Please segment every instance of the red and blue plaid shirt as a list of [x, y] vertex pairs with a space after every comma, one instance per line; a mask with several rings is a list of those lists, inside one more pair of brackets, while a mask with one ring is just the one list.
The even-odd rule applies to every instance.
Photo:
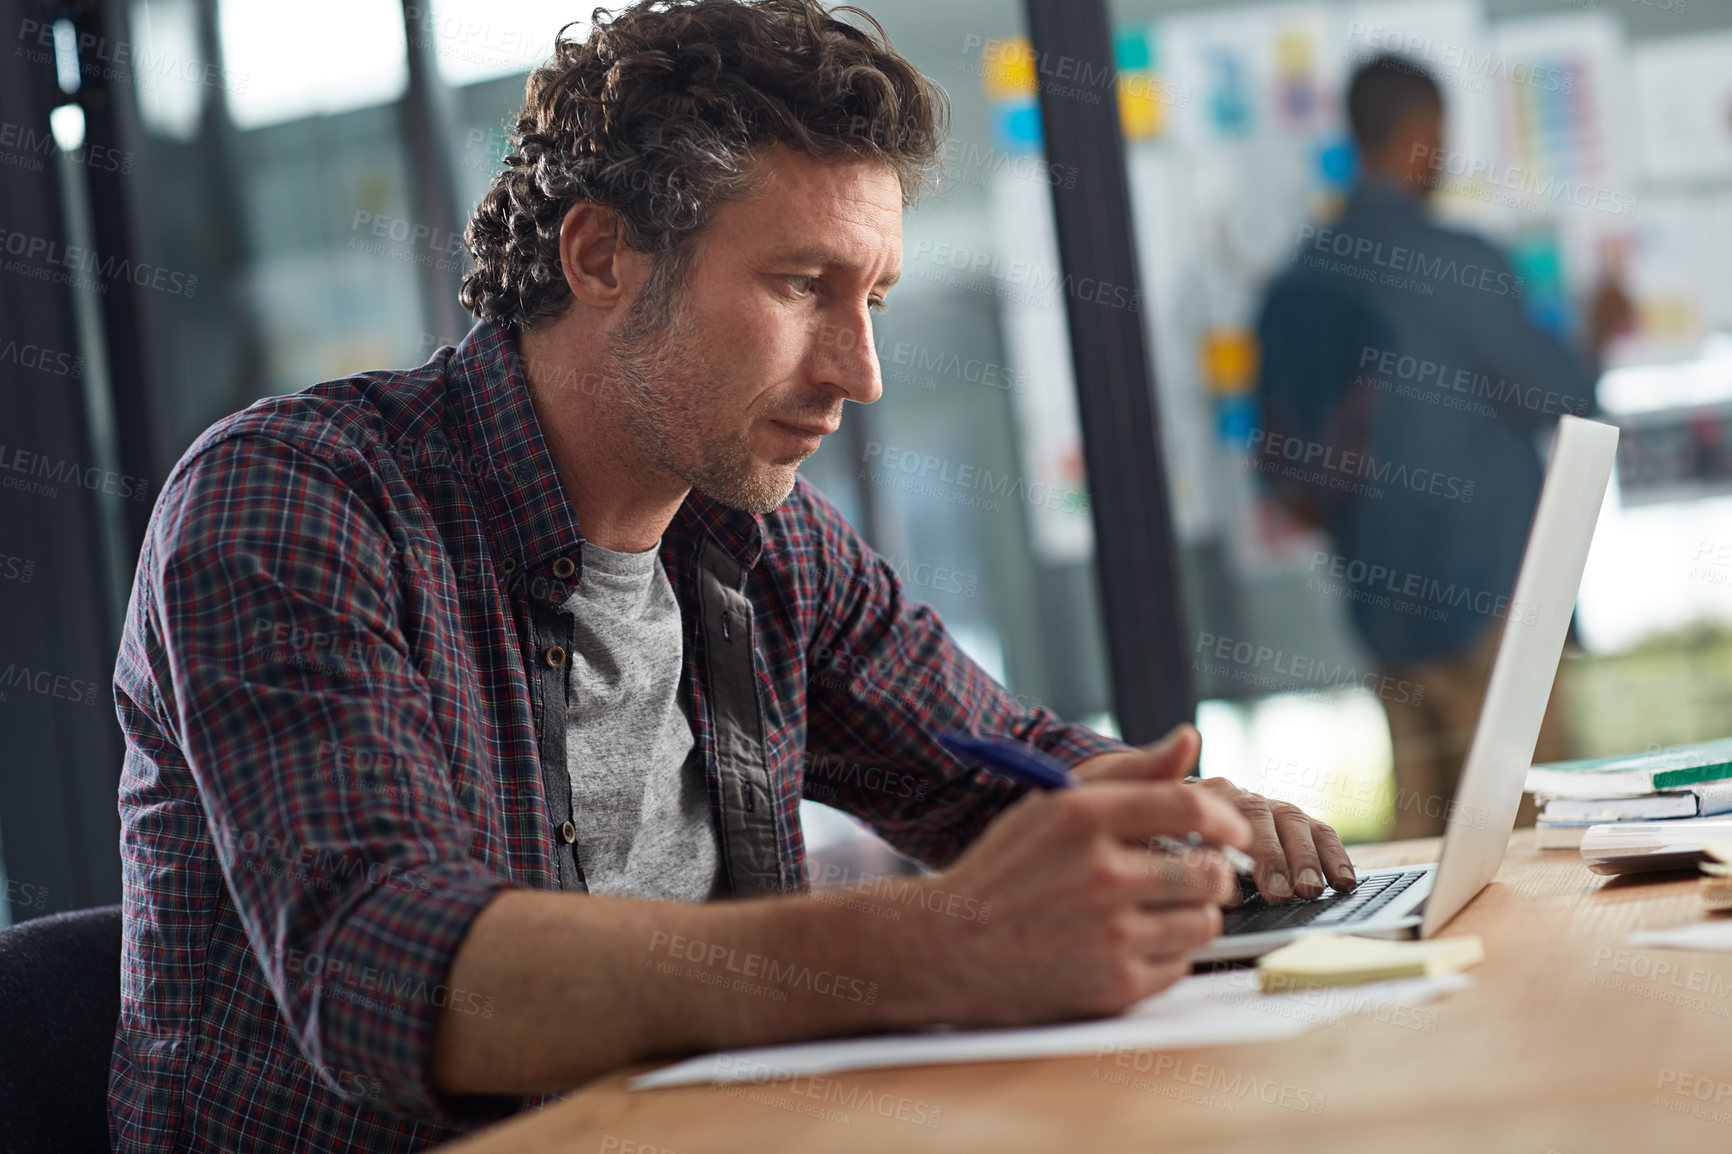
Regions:
[[[259, 402], [203, 433], [164, 484], [142, 550], [115, 674], [116, 701], [128, 748], [119, 794], [125, 919], [121, 1009], [110, 1076], [111, 1134], [119, 1151], [413, 1151], [552, 1098], [442, 1094], [429, 1083], [430, 1042], [441, 1010], [491, 1015], [491, 998], [445, 985], [449, 964], [472, 920], [503, 889], [582, 890], [564, 756], [566, 598], [580, 574], [582, 536], [543, 440], [509, 334], [486, 322], [416, 371], [370, 373]], [[1019, 791], [958, 764], [934, 740], [943, 727], [1017, 736], [1069, 762], [1125, 746], [1018, 703], [955, 647], [933, 610], [906, 597], [895, 576], [821, 495], [802, 482], [778, 511], [757, 517], [691, 494], [664, 535], [661, 556], [683, 611], [685, 668], [679, 700], [692, 721], [722, 842], [728, 893], [800, 892], [807, 884], [797, 802], [808, 795], [861, 816], [898, 848], [936, 867], [950, 862]]]

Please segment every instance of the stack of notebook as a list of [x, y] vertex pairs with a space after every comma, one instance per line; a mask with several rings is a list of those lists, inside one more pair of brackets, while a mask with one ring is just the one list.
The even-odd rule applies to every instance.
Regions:
[[1525, 787], [1542, 807], [1537, 822], [1536, 845], [1540, 848], [1578, 848], [1587, 827], [1603, 823], [1681, 821], [1732, 813], [1732, 738], [1697, 744], [1673, 747], [1639, 754], [1536, 765], [1529, 770]]

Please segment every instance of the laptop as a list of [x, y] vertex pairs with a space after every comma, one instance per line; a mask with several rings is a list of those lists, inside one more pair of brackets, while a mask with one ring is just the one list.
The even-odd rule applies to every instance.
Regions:
[[1449, 816], [1439, 863], [1360, 872], [1354, 890], [1268, 905], [1249, 886], [1245, 902], [1225, 913], [1222, 935], [1191, 956], [1197, 962], [1254, 958], [1309, 933], [1340, 932], [1383, 937], [1427, 938], [1436, 934], [1491, 881], [1504, 856], [1561, 654], [1595, 527], [1613, 468], [1618, 432], [1614, 426], [1565, 415], [1560, 421], [1486, 694], [1464, 766], [1453, 812]]

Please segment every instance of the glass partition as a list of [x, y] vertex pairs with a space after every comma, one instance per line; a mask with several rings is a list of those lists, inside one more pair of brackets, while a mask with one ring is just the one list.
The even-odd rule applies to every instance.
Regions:
[[[407, 47], [428, 51], [436, 66], [435, 114], [444, 118], [461, 212], [481, 198], [501, 163], [528, 71], [547, 56], [559, 27], [591, 10], [549, 3], [495, 5], [463, 0], [368, 0], [298, 9], [294, 21], [236, 0], [135, 0], [134, 25], [211, 63], [222, 83], [153, 87], [143, 108], [153, 147], [152, 197], [162, 208], [153, 242], [178, 253], [212, 291], [166, 322], [170, 460], [207, 424], [255, 399], [364, 369], [417, 363], [462, 333], [440, 331], [429, 266], [455, 280], [467, 266], [461, 222], [420, 218], [409, 138]], [[1048, 190], [1053, 182], [1076, 179], [1043, 161], [1034, 64], [1017, 0], [938, 5], [885, 0], [865, 5], [901, 51], [948, 91], [954, 118], [941, 181], [905, 221], [903, 275], [875, 329], [886, 393], [874, 406], [855, 406], [805, 471], [893, 565], [912, 594], [933, 604], [967, 652], [1023, 701], [1114, 731], [1093, 567], [1093, 540]]]
[[[1416, 788], [1391, 772], [1419, 746], [1459, 763], [1509, 586], [1456, 581], [1453, 557], [1518, 556], [1533, 496], [1482, 454], [1484, 442], [1505, 436], [1508, 469], [1536, 471], [1552, 419], [1575, 409], [1566, 357], [1582, 364], [1594, 413], [1624, 427], [1617, 481], [1602, 517], [1539, 757], [1627, 752], [1725, 734], [1732, 715], [1725, 333], [1732, 326], [1732, 10], [1718, 6], [1517, 4], [1496, 1], [1112, 4], [1122, 69], [1134, 62], [1165, 94], [1161, 116], [1125, 123], [1140, 255], [1187, 580], [1205, 771], [1298, 803], [1362, 840], [1428, 820], [1440, 831], [1448, 787]], [[1391, 53], [1433, 79], [1443, 103], [1441, 135], [1408, 149], [1430, 193], [1410, 196], [1417, 219], [1487, 244], [1481, 281], [1452, 280], [1441, 253], [1370, 247], [1352, 234], [1367, 181], [1388, 181], [1386, 161], [1358, 146], [1344, 105], [1351, 77], [1370, 58]], [[1338, 519], [1297, 516], [1283, 480], [1309, 465], [1313, 485], [1351, 491], [1361, 526], [1396, 496], [1372, 491], [1431, 465], [1444, 495], [1407, 505], [1407, 535], [1443, 558], [1370, 588], [1376, 559], [1353, 550], [1427, 555]], [[1418, 429], [1405, 450], [1271, 422], [1266, 398], [1283, 380], [1375, 415], [1406, 405]], [[1411, 661], [1375, 612], [1473, 633]], [[1296, 267], [1333, 268], [1341, 277], [1381, 277], [1375, 292], [1291, 275]], [[1353, 362], [1312, 384], [1318, 347], [1350, 347]], [[1467, 317], [1493, 317], [1510, 332], [1474, 332]], [[1480, 600], [1492, 607], [1471, 632], [1463, 620]], [[1463, 350], [1451, 356], [1407, 356], [1416, 347]]]

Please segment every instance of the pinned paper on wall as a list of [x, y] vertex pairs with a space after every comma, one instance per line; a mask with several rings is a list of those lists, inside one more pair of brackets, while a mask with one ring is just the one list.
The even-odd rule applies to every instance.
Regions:
[[1691, 192], [1646, 196], [1629, 238], [1625, 286], [1635, 310], [1635, 329], [1621, 344], [1619, 352], [1625, 362], [1681, 359], [1692, 357], [1705, 337], [1732, 319], [1732, 197]]
[[[982, 84], [992, 119], [996, 145], [1009, 152], [1039, 151], [1043, 143], [1038, 99], [1045, 66], [1027, 38], [1019, 36], [989, 40], [982, 46]], [[1166, 130], [1173, 109], [1189, 106], [1191, 93], [1172, 84], [1163, 69], [1159, 33], [1151, 26], [1133, 26], [1120, 29], [1114, 35], [1113, 76], [1122, 129], [1127, 140], [1157, 140]], [[1061, 74], [1047, 77], [1069, 86], [1071, 79]]]
[[1114, 35], [1115, 62], [1118, 69], [1117, 92], [1122, 128], [1127, 141], [1155, 140], [1162, 136], [1170, 122], [1172, 108], [1188, 103], [1188, 94], [1181, 92], [1168, 82], [1162, 70], [1161, 46], [1157, 30], [1151, 26], [1133, 26], [1120, 29]]
[[[1141, 305], [1136, 288], [1067, 277], [1060, 267], [1048, 187], [1006, 171], [995, 173], [989, 186], [992, 226], [1000, 259], [994, 263], [995, 293], [1008, 361], [1028, 384], [1011, 397], [1016, 412], [1020, 471], [1006, 490], [1027, 513], [1033, 552], [1045, 562], [1082, 562], [1094, 554], [1093, 519], [1082, 445], [1067, 320], [1068, 297], [1074, 293], [1111, 306], [1136, 311]], [[983, 47], [983, 88], [992, 110], [995, 144], [1009, 154], [1038, 155], [1043, 147], [1038, 101], [1042, 64], [1025, 38], [991, 41]], [[1159, 75], [1159, 43], [1148, 30], [1131, 29], [1115, 37], [1116, 86], [1127, 135], [1158, 136], [1172, 92]]]
[[1194, 98], [1185, 110], [1183, 140], [1190, 146], [1204, 146], [1320, 131], [1339, 121], [1337, 103], [1344, 65], [1339, 14], [1326, 5], [1302, 2], [1265, 10], [1252, 19], [1245, 13], [1210, 9], [1171, 16], [1160, 24], [1168, 67], [1177, 87]]
[[1034, 51], [1025, 37], [1012, 37], [987, 41], [982, 47], [981, 64], [982, 89], [988, 101], [994, 147], [1011, 155], [1038, 154], [1042, 148], [1042, 132], [1038, 101], [1038, 79]]
[[1726, 63], [1732, 56], [1732, 32], [1717, 32], [1642, 42], [1631, 47], [1631, 70], [1640, 128], [1638, 134], [1644, 175], [1655, 181], [1685, 181], [1732, 177], [1732, 70]]
[[1033, 550], [1043, 560], [1060, 563], [1087, 560], [1093, 553], [1093, 520], [1084, 462], [1066, 310], [1069, 292], [1111, 293], [1120, 286], [1074, 284], [1061, 274], [1048, 191], [1042, 184], [1000, 172], [989, 186], [992, 220], [1000, 260], [995, 266], [998, 308], [1009, 364], [1026, 376], [1027, 388], [1011, 395], [1017, 418], [1020, 475], [1015, 484], [1017, 497], [1027, 512]]
[[1278, 122], [1290, 129], [1302, 130], [1314, 128], [1328, 119], [1327, 99], [1319, 69], [1319, 45], [1311, 27], [1301, 21], [1281, 25], [1274, 38], [1274, 108]]
[[1605, 13], [1570, 13], [1531, 18], [1496, 27], [1489, 76], [1496, 81], [1505, 162], [1529, 173], [1541, 200], [1558, 206], [1594, 208], [1593, 196], [1553, 195], [1561, 188], [1627, 188], [1630, 166], [1622, 161], [1622, 128], [1614, 112], [1629, 102], [1620, 98], [1627, 83], [1622, 66], [1624, 47], [1622, 30], [1615, 17]]

